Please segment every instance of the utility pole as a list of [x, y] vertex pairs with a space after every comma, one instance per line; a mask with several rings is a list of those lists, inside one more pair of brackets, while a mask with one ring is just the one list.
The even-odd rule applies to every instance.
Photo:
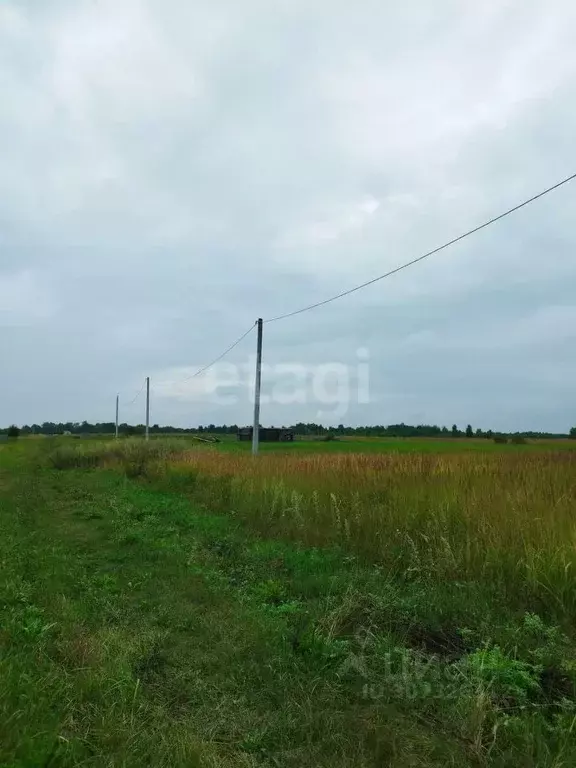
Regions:
[[257, 321], [257, 354], [256, 367], [255, 388], [254, 411], [253, 436], [252, 445], [252, 455], [257, 456], [259, 447], [259, 432], [260, 408], [261, 374], [262, 350], [263, 321], [260, 317]]
[[148, 442], [149, 439], [149, 425], [150, 403], [150, 379], [148, 376], [146, 379], [146, 417], [145, 438]]
[[115, 428], [115, 438], [118, 439], [119, 433], [119, 396], [117, 393], [116, 400], [116, 407]]

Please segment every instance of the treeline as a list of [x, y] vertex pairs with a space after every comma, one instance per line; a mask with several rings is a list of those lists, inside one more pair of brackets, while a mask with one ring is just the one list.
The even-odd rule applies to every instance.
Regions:
[[[94, 424], [84, 421], [62, 423], [46, 422], [39, 424], [25, 425], [19, 428], [19, 433], [23, 436], [36, 434], [41, 435], [62, 435], [66, 434], [77, 435], [104, 434], [115, 434], [115, 422], [94, 423]], [[151, 434], [177, 434], [196, 433], [204, 428], [181, 428], [169, 426], [161, 426], [155, 423], [149, 430]], [[145, 433], [145, 424], [131, 425], [123, 422], [119, 427], [119, 432], [124, 435], [137, 435]], [[0, 434], [6, 434], [9, 428], [0, 429]]]
[[[571, 428], [570, 433], [557, 433], [528, 431], [509, 433], [485, 430], [468, 425], [462, 430], [455, 423], [451, 428], [434, 425], [407, 425], [403, 423], [385, 426], [381, 425], [350, 427], [341, 424], [337, 426], [324, 426], [320, 424], [300, 422], [291, 426], [285, 427], [300, 436], [322, 436], [331, 435], [373, 437], [403, 437], [484, 438], [491, 439], [498, 436], [532, 438], [564, 438], [568, 436], [576, 439], [576, 427]], [[39, 424], [25, 425], [19, 428], [19, 435], [68, 435], [115, 434], [115, 422], [93, 423], [85, 421], [62, 423], [46, 422]], [[150, 428], [150, 434], [236, 434], [239, 425], [219, 425], [211, 424], [185, 428], [153, 424]], [[120, 434], [132, 436], [145, 434], [145, 426], [141, 424], [133, 425], [122, 423], [119, 427]], [[0, 434], [8, 434], [10, 428], [0, 429]]]
[[[326, 427], [316, 424], [298, 423], [290, 428], [298, 435], [322, 435], [331, 434], [347, 436], [378, 437], [424, 437], [485, 438], [490, 439], [498, 435], [510, 437], [541, 438], [566, 438], [568, 433], [558, 433], [527, 431], [510, 433], [490, 430], [475, 429], [469, 424], [462, 430], [455, 423], [451, 428], [434, 425], [407, 425], [403, 423], [385, 426], [381, 425], [350, 427], [342, 425]], [[576, 427], [570, 431], [570, 436], [576, 437]]]

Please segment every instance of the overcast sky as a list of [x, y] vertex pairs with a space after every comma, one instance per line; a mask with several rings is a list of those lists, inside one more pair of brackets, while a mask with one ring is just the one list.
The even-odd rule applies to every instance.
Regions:
[[[252, 333], [225, 359], [240, 368], [217, 367], [211, 376], [183, 380], [223, 351], [260, 316], [265, 319], [326, 298], [398, 266], [576, 171], [576, 5], [569, 0], [438, 1], [342, 0], [163, 0], [3, 0], [0, 4], [0, 425], [63, 420], [113, 420], [115, 393], [121, 392], [121, 421], [143, 421], [143, 396], [130, 405], [146, 374], [152, 378], [152, 423], [249, 423], [251, 406], [246, 366], [252, 366], [256, 336]], [[264, 327], [264, 424], [285, 424], [308, 420], [357, 424], [404, 422], [565, 431], [576, 422], [576, 185], [575, 181], [494, 226], [412, 268], [322, 308]], [[279, 365], [301, 365], [288, 381]], [[326, 401], [345, 398], [345, 413]], [[365, 365], [369, 367], [369, 397], [365, 394]]]

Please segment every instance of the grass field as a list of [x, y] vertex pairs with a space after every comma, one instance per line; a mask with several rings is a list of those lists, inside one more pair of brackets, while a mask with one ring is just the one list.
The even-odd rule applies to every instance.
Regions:
[[501, 447], [484, 441], [396, 440], [348, 440], [263, 446], [263, 455], [253, 460], [248, 445], [226, 442], [214, 447], [178, 441], [23, 440], [0, 447], [0, 766], [59, 766], [534, 766], [565, 767], [576, 765], [576, 578], [574, 571], [576, 492], [576, 454], [567, 440]]
[[[273, 452], [288, 453], [308, 453], [312, 452], [325, 453], [343, 452], [360, 453], [392, 453], [396, 452], [421, 453], [462, 453], [467, 452], [494, 453], [505, 453], [517, 451], [526, 452], [538, 452], [546, 449], [558, 451], [576, 449], [576, 441], [568, 439], [550, 440], [529, 440], [524, 444], [516, 445], [512, 443], [498, 444], [491, 440], [483, 439], [401, 438], [375, 438], [341, 437], [331, 441], [326, 441], [321, 438], [298, 439], [292, 443], [262, 443], [260, 447], [263, 453]], [[237, 452], [251, 452], [251, 443], [237, 441], [234, 436], [218, 436], [221, 441], [220, 448]]]

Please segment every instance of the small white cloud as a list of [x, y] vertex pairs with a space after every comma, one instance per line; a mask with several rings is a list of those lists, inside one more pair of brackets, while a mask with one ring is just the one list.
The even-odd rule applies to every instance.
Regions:
[[283, 235], [279, 239], [278, 244], [284, 247], [295, 247], [303, 245], [319, 245], [338, 240], [343, 237], [363, 228], [380, 207], [380, 202], [373, 197], [369, 196], [359, 201], [336, 206], [315, 220], [304, 224]]

